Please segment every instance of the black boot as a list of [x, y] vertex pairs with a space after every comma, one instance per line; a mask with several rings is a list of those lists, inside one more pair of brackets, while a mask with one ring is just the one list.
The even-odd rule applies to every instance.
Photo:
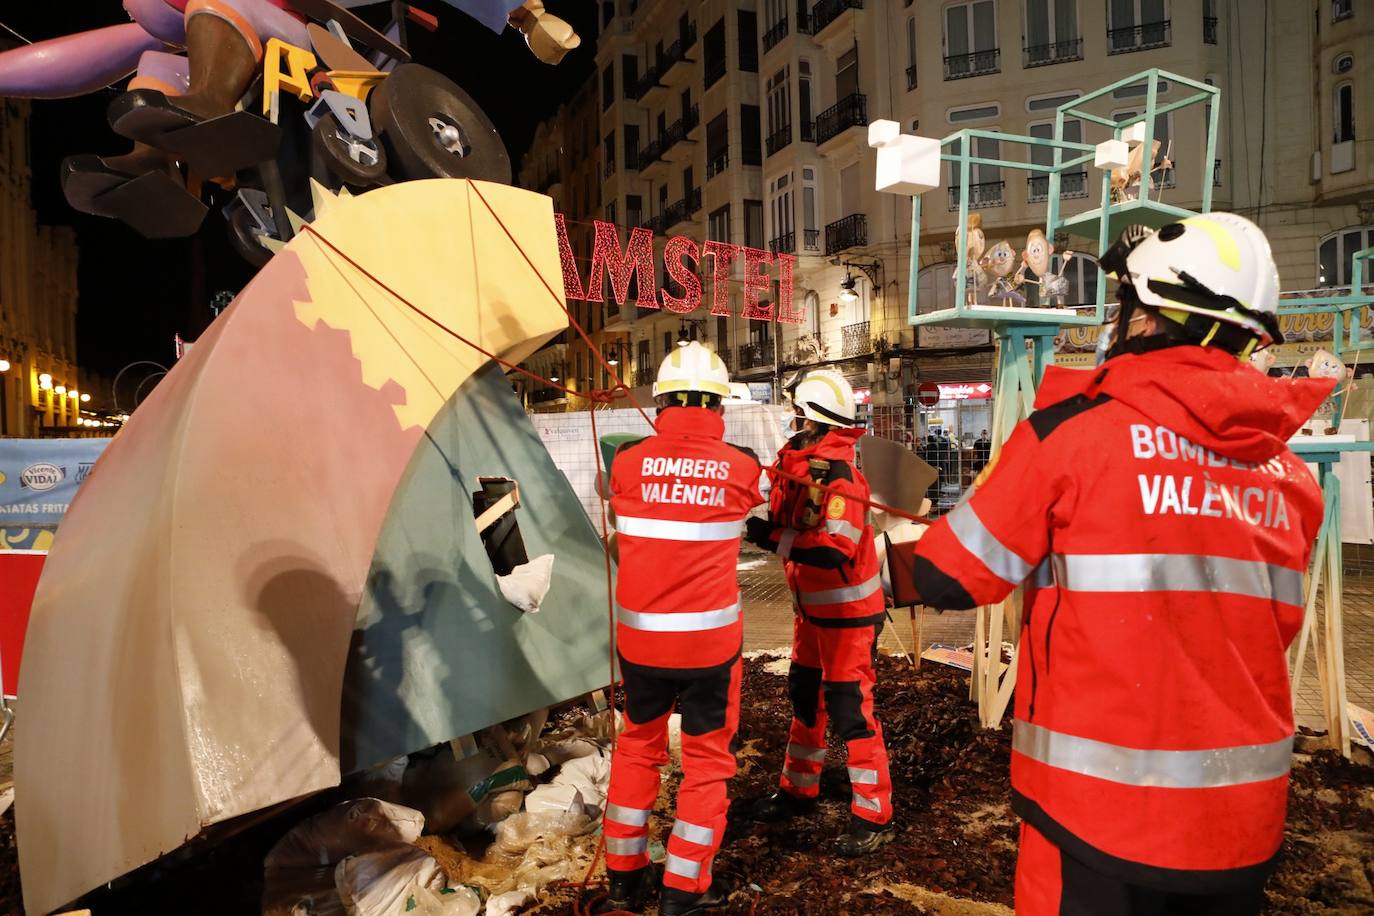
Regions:
[[798, 797], [780, 789], [766, 797], [759, 799], [751, 806], [750, 815], [753, 820], [765, 823], [776, 823], [812, 813], [816, 806], [816, 800]]
[[835, 850], [837, 855], [847, 858], [858, 858], [870, 853], [893, 840], [896, 832], [892, 823], [878, 825], [852, 817], [849, 831], [837, 840]]
[[658, 875], [651, 864], [642, 868], [631, 871], [606, 870], [609, 880], [609, 892], [607, 897], [594, 906], [593, 913], [603, 913], [617, 911], [640, 912], [648, 901], [658, 882]]
[[721, 877], [715, 877], [707, 891], [701, 894], [694, 894], [665, 886], [662, 891], [659, 912], [660, 916], [686, 916], [718, 908], [727, 904], [730, 893], [734, 890], [733, 882]]

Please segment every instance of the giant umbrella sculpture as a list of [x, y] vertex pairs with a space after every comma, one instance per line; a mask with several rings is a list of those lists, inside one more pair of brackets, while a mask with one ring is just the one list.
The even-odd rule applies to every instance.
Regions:
[[[506, 186], [450, 179], [406, 183], [333, 203], [264, 268], [131, 418], [97, 465], [64, 521], [37, 592], [21, 673], [26, 725], [16, 755], [21, 873], [28, 912], [46, 912], [161, 855], [216, 824], [333, 786], [345, 773], [584, 692], [607, 682], [606, 573], [595, 532], [523, 414], [500, 370], [468, 342], [515, 363], [567, 325], [550, 199]], [[472, 519], [477, 476], [509, 476], [519, 481], [521, 527], [530, 556], [556, 553], [553, 584], [539, 614], [524, 614], [502, 600]]]

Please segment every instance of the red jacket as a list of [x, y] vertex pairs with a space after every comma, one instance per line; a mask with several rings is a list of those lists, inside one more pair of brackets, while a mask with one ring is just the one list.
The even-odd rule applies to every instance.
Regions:
[[784, 562], [786, 578], [802, 614], [815, 625], [853, 625], [878, 622], [884, 617], [885, 605], [873, 533], [867, 519], [868, 482], [854, 465], [855, 441], [864, 434], [862, 429], [831, 429], [817, 444], [798, 449], [792, 441], [782, 448], [775, 466], [792, 476], [813, 479], [833, 490], [815, 490], [781, 478], [774, 481], [769, 506], [770, 520], [776, 525], [771, 539]]
[[723, 442], [723, 417], [704, 408], [672, 407], [658, 415], [656, 435], [622, 446], [612, 465], [610, 485], [619, 549], [619, 563], [616, 587], [618, 649], [624, 661], [657, 669], [704, 669], [730, 663], [741, 651], [743, 629], [736, 571], [743, 519], [764, 500], [759, 492], [760, 464], [751, 453]]
[[924, 601], [940, 608], [996, 603], [1023, 582], [1027, 585], [1016, 694], [1012, 766], [1013, 808], [1063, 850], [1124, 880], [1172, 890], [1219, 891], [1266, 870], [1281, 844], [1294, 725], [1285, 652], [1303, 618], [1303, 575], [1324, 510], [1320, 490], [1305, 466], [1284, 444], [1333, 387], [1328, 381], [1272, 379], [1216, 349], [1185, 346], [1114, 358], [1095, 371], [1048, 370], [1033, 417], [1019, 425], [967, 501], [931, 528], [916, 548], [915, 581]]

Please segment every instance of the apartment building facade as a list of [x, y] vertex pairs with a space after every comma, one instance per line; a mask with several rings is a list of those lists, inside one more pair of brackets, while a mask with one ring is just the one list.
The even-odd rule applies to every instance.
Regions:
[[[1269, 231], [1288, 290], [1349, 283], [1349, 254], [1374, 243], [1374, 148], [1359, 126], [1374, 123], [1374, 10], [1351, 0], [1313, 0], [1264, 6], [1219, 0], [715, 0], [607, 0], [598, 57], [603, 218], [624, 228], [647, 225], [658, 233], [720, 239], [797, 256], [794, 295], [803, 323], [783, 325], [696, 313], [687, 316], [610, 306], [607, 339], [642, 383], [677, 339], [696, 337], [719, 349], [740, 379], [776, 382], [801, 365], [835, 364], [915, 439], [936, 419], [965, 440], [987, 425], [987, 405], [974, 396], [921, 413], [913, 404], [916, 385], [930, 380], [967, 393], [992, 380], [991, 346], [986, 331], [911, 327], [907, 323], [911, 201], [874, 191], [874, 154], [866, 145], [866, 124], [878, 118], [896, 119], [906, 131], [941, 138], [967, 127], [1034, 137], [1050, 137], [1058, 105], [1152, 67], [1221, 88], [1217, 148], [1207, 162], [1205, 105], [1160, 114], [1153, 129], [1161, 144], [1151, 195], [1182, 208], [1198, 208], [1205, 183], [1211, 182], [1214, 208], [1242, 211]], [[1049, 181], [1024, 171], [974, 165], [969, 195], [990, 244], [1005, 238], [1019, 252], [1029, 230], [1045, 225]], [[946, 185], [924, 196], [917, 282], [921, 311], [950, 305], [959, 189], [947, 174]], [[1101, 173], [1087, 168], [1061, 181], [1060, 209], [1067, 217], [1099, 206]], [[1095, 114], [1120, 121], [1144, 110], [1144, 83], [1119, 87]], [[976, 152], [989, 158], [1031, 162], [1049, 154], [1014, 142], [981, 139]], [[1098, 276], [1087, 262], [1070, 260], [1071, 301], [1093, 301]], [[1095, 144], [1109, 135], [1104, 126], [1070, 122], [1065, 137]], [[1060, 236], [1059, 250], [1095, 248], [1096, 240]], [[1183, 97], [1183, 86], [1160, 84], [1160, 106]]]

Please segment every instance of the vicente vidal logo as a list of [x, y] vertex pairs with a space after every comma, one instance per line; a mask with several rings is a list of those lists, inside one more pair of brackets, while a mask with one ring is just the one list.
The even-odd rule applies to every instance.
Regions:
[[53, 489], [66, 475], [65, 468], [48, 463], [35, 463], [25, 468], [20, 476], [21, 488], [26, 488], [37, 492], [41, 492]]

